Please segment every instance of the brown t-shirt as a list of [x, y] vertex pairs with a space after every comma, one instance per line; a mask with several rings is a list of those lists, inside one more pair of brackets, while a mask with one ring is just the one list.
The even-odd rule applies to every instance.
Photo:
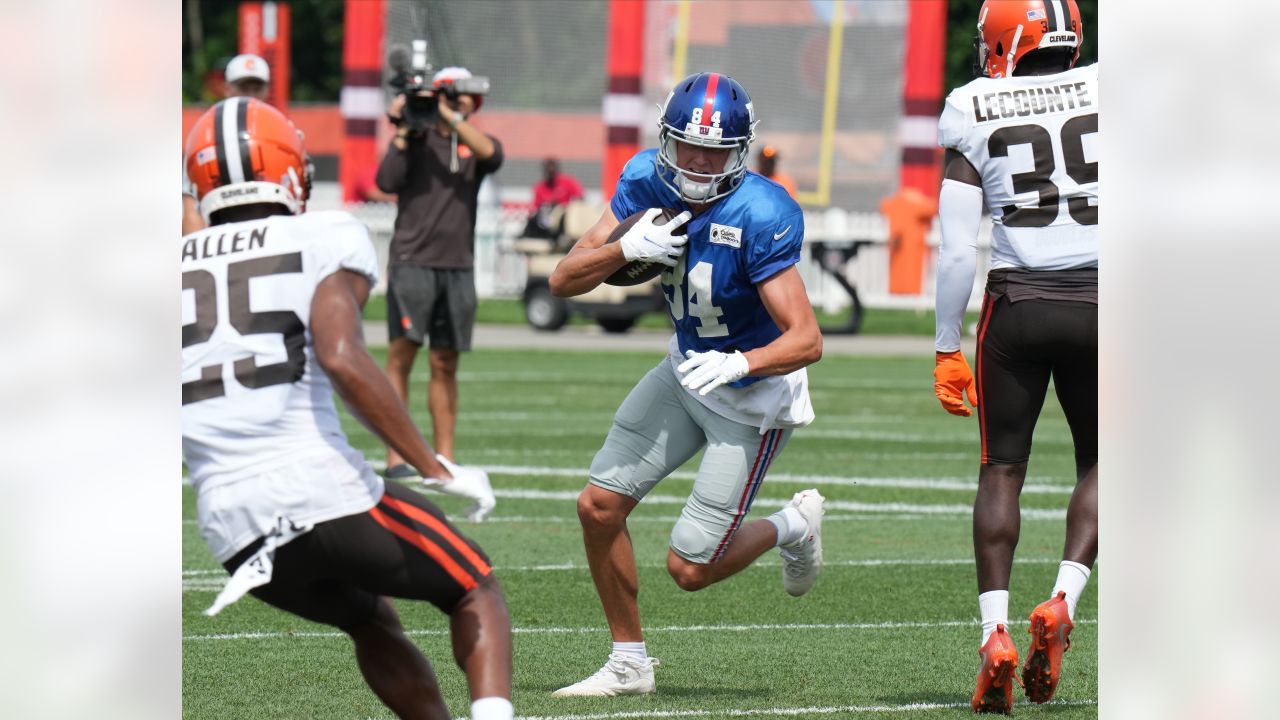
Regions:
[[432, 128], [422, 137], [412, 138], [403, 152], [392, 142], [377, 171], [376, 184], [383, 192], [396, 193], [398, 209], [389, 255], [390, 263], [402, 263], [438, 268], [471, 269], [474, 262], [474, 235], [479, 187], [484, 176], [498, 170], [503, 161], [502, 147], [496, 138], [488, 136], [495, 146], [495, 153], [490, 159], [479, 161], [467, 146], [458, 142], [458, 173], [450, 171], [453, 146], [450, 136], [442, 136]]

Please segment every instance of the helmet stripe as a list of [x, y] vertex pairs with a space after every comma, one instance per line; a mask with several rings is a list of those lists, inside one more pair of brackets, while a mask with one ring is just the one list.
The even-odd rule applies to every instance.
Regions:
[[1051, 26], [1054, 30], [1061, 31], [1067, 31], [1071, 30], [1069, 18], [1064, 10], [1061, 0], [1045, 0], [1046, 9], [1051, 19]]
[[700, 125], [707, 126], [711, 125], [711, 118], [714, 111], [715, 101], [719, 78], [719, 73], [709, 73], [708, 77], [701, 121]]
[[236, 118], [236, 132], [238, 144], [238, 150], [242, 167], [242, 171], [246, 176], [246, 180], [254, 180], [255, 176], [250, 151], [250, 138], [247, 125], [247, 112], [251, 102], [246, 98], [242, 98], [238, 106]]
[[228, 184], [230, 172], [228, 166], [227, 156], [222, 141], [224, 133], [223, 128], [224, 106], [227, 101], [223, 101], [223, 106], [215, 106], [213, 114], [214, 118], [213, 141], [218, 171], [218, 179], [217, 186]]
[[238, 106], [243, 102], [243, 98], [236, 97], [225, 100], [222, 104], [220, 115], [220, 128], [215, 129], [220, 172], [224, 167], [228, 170], [223, 180], [223, 184], [244, 182], [245, 178], [239, 146], [237, 122]]

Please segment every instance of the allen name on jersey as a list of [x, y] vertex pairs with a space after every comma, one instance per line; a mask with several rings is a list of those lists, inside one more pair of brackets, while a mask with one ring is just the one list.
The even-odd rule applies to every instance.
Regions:
[[228, 233], [225, 227], [213, 227], [184, 238], [181, 261], [196, 260], [264, 248], [268, 227], [254, 227]]

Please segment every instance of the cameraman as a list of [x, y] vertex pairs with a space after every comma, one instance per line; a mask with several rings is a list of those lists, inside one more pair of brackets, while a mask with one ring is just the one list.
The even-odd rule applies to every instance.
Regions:
[[[452, 461], [458, 401], [456, 379], [459, 352], [470, 350], [476, 307], [473, 261], [478, 189], [484, 176], [497, 171], [503, 162], [502, 145], [466, 120], [479, 107], [482, 97], [453, 91], [454, 82], [473, 77], [464, 67], [447, 67], [434, 75], [431, 90], [417, 91], [418, 98], [435, 97], [435, 123], [424, 127], [421, 101], [406, 106], [407, 96], [402, 93], [391, 101], [387, 114], [398, 129], [377, 171], [376, 184], [384, 192], [397, 194], [397, 215], [389, 256], [387, 306], [390, 343], [386, 370], [388, 377], [407, 406], [409, 375], [420, 347], [429, 339], [430, 378], [427, 403], [432, 418], [433, 444], [439, 453]], [[412, 476], [416, 472], [388, 447], [387, 477]]]

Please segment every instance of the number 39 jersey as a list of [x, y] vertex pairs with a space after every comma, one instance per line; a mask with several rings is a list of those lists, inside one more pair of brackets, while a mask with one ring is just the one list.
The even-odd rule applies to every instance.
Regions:
[[1099, 94], [1097, 64], [1055, 74], [976, 79], [948, 95], [939, 124], [939, 145], [961, 152], [981, 175], [985, 200], [993, 219], [992, 268], [1017, 267], [1038, 270], [1057, 270], [1097, 266], [1098, 258], [1098, 112]]
[[[678, 265], [662, 274], [662, 287], [675, 328], [670, 350], [673, 365], [682, 362], [686, 351], [746, 351], [767, 345], [782, 334], [761, 299], [757, 284], [798, 263], [804, 234], [803, 212], [780, 185], [749, 171], [738, 189], [725, 198], [717, 200], [687, 223], [687, 248]], [[693, 396], [724, 417], [763, 428], [801, 426], [814, 418], [807, 393], [807, 373], [802, 369], [785, 376], [746, 377], [703, 396], [693, 392]], [[655, 164], [656, 148], [636, 154], [623, 170], [610, 207], [619, 220], [646, 208], [667, 207], [680, 211], [690, 209], [657, 176]]]
[[377, 279], [377, 258], [365, 227], [347, 212], [315, 212], [297, 216], [277, 216], [246, 222], [215, 225], [182, 238], [182, 414], [183, 456], [197, 495], [201, 529], [215, 556], [222, 561], [272, 527], [276, 511], [297, 523], [317, 522], [368, 509], [381, 497], [381, 481], [344, 436], [333, 401], [331, 383], [315, 357], [310, 326], [311, 302], [318, 283], [343, 268]]

